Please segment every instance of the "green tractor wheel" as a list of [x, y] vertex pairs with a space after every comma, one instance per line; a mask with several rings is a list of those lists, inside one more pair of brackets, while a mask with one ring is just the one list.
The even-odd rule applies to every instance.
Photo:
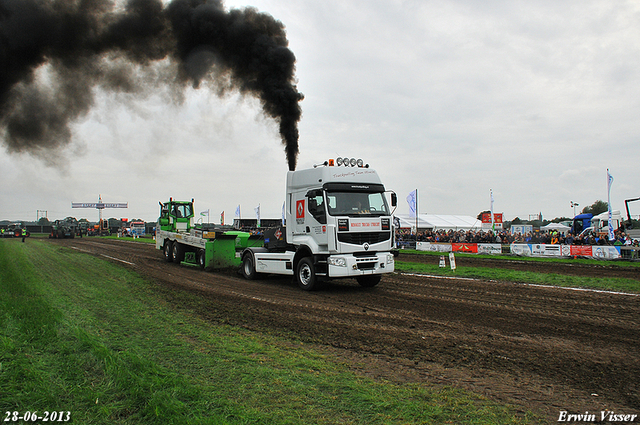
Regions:
[[206, 265], [206, 254], [204, 249], [199, 249], [197, 252], [197, 263], [200, 268], [204, 270]]
[[173, 257], [172, 242], [168, 240], [166, 240], [163, 247], [163, 252], [164, 258], [166, 262], [173, 262]]
[[185, 250], [183, 246], [183, 245], [176, 241], [172, 243], [172, 251], [173, 261], [179, 264], [180, 263], [185, 260], [184, 259], [185, 255]]

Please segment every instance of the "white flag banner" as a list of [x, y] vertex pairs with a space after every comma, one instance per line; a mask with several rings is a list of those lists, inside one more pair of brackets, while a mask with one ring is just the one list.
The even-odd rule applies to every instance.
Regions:
[[235, 215], [236, 217], [241, 218], [240, 207], [240, 205], [238, 205], [237, 209], [236, 207]]
[[490, 209], [491, 217], [492, 229], [495, 233], [494, 209], [494, 206], [493, 208], [494, 203], [494, 199], [492, 190], [490, 190]]
[[260, 227], [260, 205], [259, 205], [254, 209], [256, 213], [257, 223], [257, 227]]
[[613, 229], [612, 216], [612, 208], [610, 198], [610, 192], [613, 179], [609, 171], [609, 169], [607, 169], [608, 189], [608, 226], [609, 240], [613, 241], [615, 237]]
[[409, 194], [406, 199], [409, 205], [409, 211], [410, 209], [409, 217], [416, 217], [417, 213], [416, 208], [417, 210], [417, 189], [416, 189]]

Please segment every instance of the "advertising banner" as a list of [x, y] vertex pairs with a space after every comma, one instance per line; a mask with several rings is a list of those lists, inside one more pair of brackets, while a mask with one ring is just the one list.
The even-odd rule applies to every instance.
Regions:
[[483, 213], [481, 217], [482, 227], [483, 230], [492, 230], [492, 225], [495, 225], [496, 230], [503, 230], [503, 213], [493, 213], [493, 224], [491, 218], [491, 212], [487, 212]]
[[535, 244], [510, 244], [510, 253], [522, 256], [554, 256], [561, 257], [576, 256], [591, 257], [597, 259], [615, 259], [620, 258], [620, 246], [587, 246]]
[[[597, 259], [616, 259], [621, 257], [619, 246], [586, 246], [539, 244], [510, 244], [510, 253], [515, 255], [524, 256], [555, 257], [567, 257], [574, 256], [591, 257]], [[451, 252], [474, 253], [482, 254], [497, 255], [502, 253], [502, 244], [472, 243], [443, 243], [417, 242], [416, 250], [445, 253]]]
[[592, 246], [592, 257], [598, 259], [615, 259], [620, 258], [620, 246]]
[[478, 244], [474, 243], [452, 243], [452, 252], [457, 252], [478, 253]]
[[586, 256], [591, 257], [592, 255], [592, 248], [590, 245], [584, 246], [576, 245], [572, 245], [568, 247], [570, 248], [569, 255], [572, 256]]
[[417, 246], [416, 249], [421, 251], [440, 252], [451, 252], [452, 248], [451, 244], [441, 243], [421, 242], [417, 242]]
[[511, 244], [510, 247], [510, 252], [513, 254], [523, 256], [531, 256], [532, 254], [531, 245], [527, 244]]
[[501, 254], [502, 252], [502, 245], [496, 243], [492, 244], [488, 243], [478, 243], [477, 246], [477, 253], [482, 254], [488, 254], [492, 255]]
[[562, 256], [562, 253], [560, 245], [536, 244], [532, 244], [532, 250], [533, 255], [540, 256]]

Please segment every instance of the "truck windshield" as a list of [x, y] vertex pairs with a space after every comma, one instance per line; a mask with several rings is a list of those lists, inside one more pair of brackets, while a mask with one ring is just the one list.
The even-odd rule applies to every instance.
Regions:
[[328, 191], [327, 195], [328, 211], [330, 215], [335, 216], [343, 215], [356, 216], [377, 216], [390, 215], [389, 211], [384, 193], [380, 192], [367, 193], [348, 191], [344, 192], [336, 191]]
[[192, 205], [190, 204], [175, 204], [173, 208], [173, 213], [172, 215], [178, 218], [187, 218], [192, 216]]

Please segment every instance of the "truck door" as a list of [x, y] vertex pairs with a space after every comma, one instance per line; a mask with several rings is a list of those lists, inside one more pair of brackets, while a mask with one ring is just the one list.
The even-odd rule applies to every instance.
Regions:
[[308, 212], [306, 220], [306, 232], [313, 237], [322, 250], [327, 250], [328, 241], [327, 218], [327, 213], [325, 204], [323, 191], [319, 189], [308, 191], [305, 198], [307, 205]]

